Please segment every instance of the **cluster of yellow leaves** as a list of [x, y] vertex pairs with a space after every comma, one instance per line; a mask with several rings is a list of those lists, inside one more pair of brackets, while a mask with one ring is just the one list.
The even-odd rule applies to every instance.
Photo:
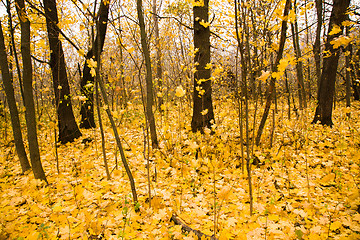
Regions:
[[[360, 170], [359, 133], [360, 124], [354, 120], [359, 118], [358, 105], [351, 107], [353, 119], [347, 122], [343, 107], [338, 106], [334, 113], [335, 126], [330, 128], [309, 124], [312, 113], [304, 113], [301, 119], [286, 119], [283, 114], [277, 115], [276, 137], [272, 148], [267, 148], [267, 143], [255, 149], [255, 153], [262, 163], [259, 167], [253, 166], [252, 177], [254, 204], [254, 213], [250, 217], [247, 175], [242, 169], [239, 130], [236, 123], [237, 111], [231, 101], [216, 102], [216, 123], [212, 128], [215, 134], [193, 134], [188, 126], [190, 121], [190, 109], [183, 105], [181, 113], [176, 105], [168, 106], [168, 111], [158, 123], [160, 149], [151, 153], [152, 199], [148, 198], [146, 162], [143, 156], [143, 130], [138, 127], [143, 120], [141, 106], [131, 105], [124, 111], [119, 131], [124, 140], [125, 153], [134, 175], [139, 196], [140, 212], [134, 211], [128, 179], [122, 165], [115, 169], [117, 152], [109, 124], [105, 121], [105, 134], [107, 142], [107, 152], [112, 180], [106, 180], [99, 140], [100, 133], [92, 131], [83, 131], [85, 137], [94, 138], [93, 142], [85, 144], [78, 140], [73, 143], [58, 147], [60, 174], [56, 172], [55, 152], [51, 124], [45, 119], [40, 122], [42, 129], [40, 137], [42, 161], [50, 183], [48, 187], [33, 178], [32, 174], [20, 175], [20, 168], [13, 147], [4, 147], [9, 139], [2, 138], [0, 157], [0, 239], [117, 239], [197, 239], [194, 233], [184, 233], [179, 226], [170, 221], [172, 214], [176, 214], [186, 225], [212, 236], [216, 223], [216, 235], [218, 239], [267, 239], [360, 239], [360, 196], [358, 187]], [[265, 131], [264, 138], [270, 133]]]

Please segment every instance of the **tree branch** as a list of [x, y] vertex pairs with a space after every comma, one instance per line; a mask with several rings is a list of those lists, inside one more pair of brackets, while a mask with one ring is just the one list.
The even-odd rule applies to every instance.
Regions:
[[172, 221], [177, 225], [181, 225], [182, 227], [182, 231], [191, 232], [195, 233], [199, 240], [201, 240], [203, 236], [212, 240], [217, 240], [217, 239], [214, 235], [212, 236], [207, 235], [198, 230], [193, 229], [188, 226], [180, 220], [177, 216], [173, 214], [170, 220], [171, 221]]

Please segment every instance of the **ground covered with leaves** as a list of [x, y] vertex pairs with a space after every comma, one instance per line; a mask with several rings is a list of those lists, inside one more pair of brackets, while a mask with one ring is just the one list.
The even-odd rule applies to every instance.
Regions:
[[[134, 208], [129, 181], [122, 165], [109, 124], [105, 125], [106, 151], [112, 178], [107, 180], [104, 167], [99, 129], [83, 131], [83, 137], [74, 142], [58, 147], [59, 174], [57, 168], [54, 140], [54, 125], [48, 118], [39, 123], [39, 140], [41, 144], [41, 158], [48, 178], [49, 186], [34, 179], [32, 173], [22, 174], [11, 138], [1, 138], [0, 164], [0, 239], [197, 239], [194, 232], [182, 231], [182, 227], [170, 220], [174, 215], [185, 224], [209, 236], [214, 235], [219, 239], [360, 239], [360, 197], [359, 193], [360, 149], [359, 103], [354, 103], [350, 109], [338, 105], [334, 113], [334, 126], [330, 128], [310, 124], [314, 109], [309, 109], [300, 114], [298, 119], [293, 112], [291, 120], [287, 118], [286, 106], [278, 108], [275, 122], [269, 117], [261, 146], [253, 147], [252, 182], [254, 209], [250, 216], [249, 188], [246, 169], [242, 165], [241, 140], [236, 106], [230, 101], [216, 102], [214, 134], [192, 134], [189, 127], [191, 109], [182, 103], [166, 105], [163, 116], [157, 115], [157, 126], [161, 149], [151, 151], [148, 156], [144, 141], [144, 118], [141, 106], [130, 105], [126, 111], [114, 112], [127, 159], [135, 179], [137, 192], [139, 196], [139, 212]], [[250, 144], [253, 138], [252, 125], [250, 124]], [[148, 178], [151, 186], [151, 198], [149, 198]], [[346, 113], [351, 111], [351, 119], [347, 118]], [[251, 117], [255, 111], [250, 107]], [[150, 166], [150, 177], [146, 166]]]

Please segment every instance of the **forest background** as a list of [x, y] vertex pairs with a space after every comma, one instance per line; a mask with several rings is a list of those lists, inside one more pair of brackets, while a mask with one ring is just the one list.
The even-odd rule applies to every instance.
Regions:
[[56, 0], [1, 0], [0, 61], [1, 74], [0, 97], [0, 239], [360, 239], [359, 149], [360, 39], [359, 33], [360, 13], [358, 1], [340, 0], [329, 1], [287, 0], [228, 1], [188, 0], [182, 1]]

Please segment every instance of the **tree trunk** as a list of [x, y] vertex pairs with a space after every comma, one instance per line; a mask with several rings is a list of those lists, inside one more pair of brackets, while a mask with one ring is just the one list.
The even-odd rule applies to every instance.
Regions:
[[[267, 91], [267, 97], [264, 112], [258, 129], [257, 134], [255, 141], [256, 145], [259, 145], [261, 137], [270, 109], [274, 93], [275, 93], [275, 78], [271, 77], [269, 85]], [[282, 22], [280, 41], [279, 48], [275, 62], [272, 71], [275, 72], [277, 71], [277, 66], [278, 66], [283, 54], [286, 39], [287, 23], [287, 17], [289, 12], [291, 0], [287, 0], [285, 4], [284, 13], [283, 12], [284, 19]]]
[[47, 181], [41, 162], [38, 142], [37, 135], [37, 130], [35, 109], [33, 93], [33, 87], [31, 54], [30, 45], [30, 22], [26, 14], [24, 0], [16, 0], [16, 8], [19, 16], [21, 31], [21, 51], [23, 66], [23, 84], [24, 90], [25, 110], [26, 108], [25, 114], [27, 129], [27, 135], [29, 147], [30, 157], [33, 172], [36, 179]]
[[[299, 38], [298, 27], [297, 20], [295, 17], [295, 22], [291, 24], [291, 29], [293, 37], [293, 44], [296, 57], [296, 70], [298, 86], [299, 103], [300, 109], [307, 108], [306, 96], [303, 72], [303, 63], [301, 59], [301, 52]], [[294, 3], [294, 9], [296, 15], [296, 0]]]
[[66, 66], [62, 44], [59, 38], [59, 32], [57, 27], [56, 29], [56, 24], [58, 24], [58, 17], [56, 4], [56, 0], [43, 0], [45, 12], [47, 28], [50, 50], [51, 50], [50, 57], [50, 65], [52, 73], [53, 83], [55, 98], [55, 102], [57, 111], [59, 134], [59, 141], [62, 143], [72, 142], [76, 138], [80, 137], [81, 133], [77, 125], [73, 112], [70, 93], [70, 89], [66, 70]]
[[321, 39], [322, 19], [322, 10], [323, 12], [322, 4], [322, 0], [315, 0], [316, 4], [317, 20], [316, 36], [315, 41], [313, 47], [314, 57], [316, 70], [317, 82], [317, 86], [319, 90], [321, 75], [321, 57], [320, 53], [321, 45]]
[[[191, 125], [192, 131], [195, 132], [200, 131], [202, 133], [205, 127], [211, 129], [211, 126], [214, 122], [214, 115], [212, 101], [212, 89], [210, 75], [211, 77], [211, 72], [210, 67], [206, 69], [206, 65], [210, 62], [210, 29], [200, 24], [201, 23], [208, 23], [209, 0], [204, 0], [203, 2], [203, 6], [193, 6], [194, 30], [194, 47], [199, 50], [196, 52], [194, 61], [196, 66], [196, 71], [194, 74], [193, 105], [193, 113]], [[195, 3], [202, 3], [200, 0], [196, 0]]]
[[[331, 55], [323, 60], [323, 70], [321, 76], [320, 86], [318, 90], [318, 102], [314, 118], [312, 123], [315, 123], [319, 121], [323, 125], [333, 125], [332, 118], [332, 113], [334, 96], [338, 62], [340, 53], [340, 48], [334, 49], [331, 43], [334, 39], [338, 37], [342, 34], [343, 30], [342, 22], [346, 19], [346, 12], [348, 7], [350, 3], [350, 0], [333, 0], [333, 6], [332, 13], [331, 13], [329, 26], [327, 39], [325, 45], [325, 51], [329, 52]], [[342, 30], [335, 34], [329, 34], [335, 26], [340, 27]]]
[[160, 112], [162, 112], [162, 111], [161, 107], [163, 103], [162, 82], [163, 82], [162, 77], [161, 55], [160, 43], [159, 28], [157, 12], [157, 7], [156, 0], [153, 0], [153, 8], [154, 28], [155, 45], [156, 51], [156, 73], [157, 85], [158, 93], [161, 93], [157, 95], [157, 105]]
[[151, 64], [149, 47], [147, 41], [147, 37], [145, 29], [145, 25], [142, 7], [142, 0], [137, 0], [137, 10], [139, 22], [141, 37], [141, 42], [143, 53], [145, 59], [146, 73], [146, 114], [148, 123], [150, 127], [150, 133], [153, 147], [158, 147], [158, 143], [156, 131], [155, 120], [152, 108], [154, 100], [153, 99], [153, 92], [152, 71]]
[[97, 59], [98, 52], [101, 53], [103, 49], [106, 34], [108, 19], [110, 1], [102, 0], [98, 12], [98, 18], [96, 22], [96, 37], [94, 43], [95, 43], [85, 56], [85, 60], [83, 70], [83, 77], [80, 82], [81, 90], [81, 94], [86, 97], [86, 102], [82, 103], [80, 112], [81, 116], [81, 120], [80, 127], [86, 129], [93, 128], [96, 126], [94, 118], [94, 76], [90, 74], [91, 69], [87, 62], [91, 59]]
[[2, 76], [4, 86], [9, 108], [14, 140], [17, 154], [20, 161], [21, 168], [23, 173], [32, 168], [31, 167], [28, 160], [23, 142], [23, 140], [20, 123], [18, 110], [17, 108], [12, 81], [8, 66], [7, 54], [5, 49], [4, 38], [1, 23], [0, 21], [0, 65]]

